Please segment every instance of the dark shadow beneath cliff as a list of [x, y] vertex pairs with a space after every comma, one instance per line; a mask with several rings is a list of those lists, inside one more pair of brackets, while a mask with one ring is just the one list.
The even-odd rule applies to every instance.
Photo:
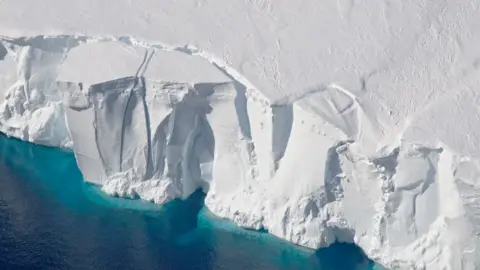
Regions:
[[323, 248], [319, 249], [315, 252], [315, 258], [317, 259], [321, 269], [338, 270], [370, 270], [374, 266], [374, 262], [369, 259], [361, 248], [354, 244], [350, 243], [334, 243], [327, 248]]

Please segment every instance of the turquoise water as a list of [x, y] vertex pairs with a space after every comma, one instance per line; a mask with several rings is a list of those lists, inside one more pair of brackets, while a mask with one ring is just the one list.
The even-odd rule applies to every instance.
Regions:
[[57, 149], [38, 146], [2, 136], [0, 138], [0, 269], [327, 269], [336, 270], [373, 269], [373, 263], [365, 259], [360, 249], [353, 245], [339, 244], [315, 252], [297, 247], [267, 234], [240, 229], [227, 221], [216, 218], [203, 207], [204, 194], [197, 192], [186, 201], [175, 201], [164, 206], [156, 205], [139, 200], [129, 200], [109, 197], [100, 192], [97, 187], [84, 183], [72, 153]]

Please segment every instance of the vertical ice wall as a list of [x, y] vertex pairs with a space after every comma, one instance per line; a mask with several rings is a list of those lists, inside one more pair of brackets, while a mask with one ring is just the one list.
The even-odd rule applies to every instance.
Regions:
[[145, 106], [145, 89], [143, 78], [131, 77], [111, 81], [90, 86], [88, 94], [93, 106], [95, 118], [94, 124], [96, 144], [98, 148], [102, 163], [106, 171], [107, 175], [124, 172], [133, 168], [133, 173], [143, 180], [146, 174], [149, 155], [149, 135], [147, 113], [147, 109]]
[[[242, 140], [242, 133], [234, 103], [237, 93], [232, 83], [206, 84], [191, 85], [176, 83], [145, 81], [143, 77], [129, 77], [92, 85], [86, 92], [78, 85], [70, 83], [59, 83], [59, 87], [63, 87], [67, 121], [79, 165], [86, 180], [106, 186], [106, 190], [112, 193], [120, 192], [127, 185], [131, 196], [140, 195], [144, 186], [156, 180], [163, 188], [165, 200], [180, 197], [185, 198], [200, 187], [222, 193], [236, 190], [236, 182], [246, 177], [245, 172], [249, 166], [247, 143]], [[225, 179], [225, 174], [234, 176]], [[213, 182], [215, 178], [223, 181]]]
[[60, 37], [56, 39], [46, 40], [40, 37], [34, 41], [41, 43], [36, 46], [25, 42], [21, 39], [8, 42], [1, 42], [0, 49], [0, 91], [2, 95], [0, 100], [5, 101], [0, 108], [0, 129], [8, 134], [24, 140], [54, 146], [69, 147], [68, 132], [65, 127], [64, 115], [62, 111], [61, 100], [62, 92], [56, 87], [56, 79], [62, 62], [67, 50], [68, 46], [74, 46], [74, 39], [67, 37]]
[[[476, 269], [478, 238], [478, 162], [474, 156], [467, 157], [453, 151], [445, 151], [450, 132], [471, 134], [471, 121], [458, 117], [453, 121], [438, 111], [409, 120], [395, 142], [380, 149], [375, 148], [379, 124], [365, 102], [342, 87], [334, 84], [322, 85], [303, 95], [289, 95], [272, 103], [255, 90], [247, 89], [220, 66], [204, 63], [227, 76], [212, 79], [202, 72], [194, 75], [192, 63], [176, 62], [178, 54], [194, 59], [189, 48], [178, 48], [174, 56], [161, 55], [164, 51], [151, 48], [124, 46], [124, 41], [98, 42], [68, 53], [69, 64], [63, 61], [70, 47], [61, 42], [56, 45], [34, 44], [38, 39], [5, 47], [8, 53], [0, 63], [2, 83], [8, 84], [6, 100], [1, 107], [0, 127], [3, 132], [27, 140], [50, 145], [72, 147], [85, 180], [102, 185], [103, 190], [112, 195], [135, 196], [161, 203], [177, 198], [185, 198], [199, 186], [208, 191], [206, 204], [215, 214], [232, 220], [242, 227], [267, 230], [271, 233], [300, 245], [316, 248], [338, 241], [357, 242], [373, 258], [394, 265], [407, 265], [407, 269]], [[143, 77], [133, 77], [145, 51], [152, 51], [161, 56], [152, 62]], [[476, 99], [472, 93], [459, 95], [465, 110], [473, 117], [477, 115]], [[90, 66], [96, 50], [103, 56], [111, 52], [105, 63], [86, 70], [77, 67]], [[448, 113], [459, 113], [447, 98], [438, 108], [449, 108]], [[432, 118], [443, 124], [431, 130]], [[182, 79], [183, 74], [190, 74], [197, 79]], [[182, 81], [211, 83], [177, 83], [177, 79]], [[57, 82], [58, 80], [77, 81], [84, 83]], [[169, 65], [184, 65], [183, 70]], [[56, 79], [60, 69], [63, 75]]]
[[82, 90], [82, 85], [68, 82], [59, 82], [58, 87], [62, 89], [64, 106], [66, 121], [72, 142], [73, 151], [75, 155], [77, 162], [85, 180], [98, 184], [102, 184], [105, 181], [106, 173], [96, 142], [94, 125], [95, 121], [95, 112], [88, 97], [86, 91]]

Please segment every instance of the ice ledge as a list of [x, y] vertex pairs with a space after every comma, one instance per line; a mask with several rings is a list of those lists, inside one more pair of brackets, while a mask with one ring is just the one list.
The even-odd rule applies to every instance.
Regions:
[[[112, 38], [97, 38], [77, 36], [1, 39], [0, 53], [4, 51], [0, 65], [5, 96], [0, 112], [0, 128], [2, 132], [21, 139], [48, 145], [72, 148], [85, 179], [100, 184], [105, 192], [122, 196], [134, 196], [160, 203], [179, 197], [184, 198], [199, 187], [208, 192], [205, 204], [217, 215], [231, 219], [244, 228], [266, 229], [271, 233], [294, 243], [312, 248], [325, 247], [334, 241], [357, 242], [371, 258], [390, 267], [409, 269], [475, 269], [480, 267], [476, 254], [478, 239], [478, 209], [480, 164], [478, 160], [452, 151], [434, 137], [422, 137], [421, 142], [414, 143], [423, 120], [411, 121], [396, 139], [378, 144], [382, 128], [376, 115], [353, 94], [336, 84], [329, 84], [307, 92], [270, 102], [251, 83], [220, 60], [191, 46], [173, 47], [138, 41], [130, 37]], [[161, 64], [157, 64], [157, 56], [167, 51], [176, 54], [175, 59], [184, 64], [177, 54], [192, 58], [189, 69], [199, 68], [198, 73], [182, 80], [187, 83], [169, 82]], [[109, 78], [100, 63], [107, 59], [113, 74], [124, 78]], [[125, 66], [110, 64], [118, 57], [124, 57]], [[203, 58], [211, 70], [194, 60], [196, 56]]]

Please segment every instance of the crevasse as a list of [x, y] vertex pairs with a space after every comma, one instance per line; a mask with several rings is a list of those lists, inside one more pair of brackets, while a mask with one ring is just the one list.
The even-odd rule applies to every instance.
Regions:
[[[441, 143], [419, 143], [414, 140], [422, 121], [413, 121], [406, 127], [402, 138], [377, 147], [383, 132], [378, 118], [362, 100], [339, 85], [327, 84], [300, 95], [293, 95], [271, 102], [245, 79], [218, 62], [200, 57], [208, 55], [190, 47], [167, 48], [128, 38], [99, 38], [75, 36], [58, 36], [14, 39], [2, 39], [0, 47], [0, 85], [5, 97], [0, 109], [0, 130], [6, 134], [36, 143], [72, 149], [85, 180], [100, 185], [107, 194], [129, 197], [136, 197], [162, 204], [176, 198], [186, 198], [199, 187], [207, 193], [206, 205], [216, 215], [230, 219], [242, 227], [261, 229], [299, 245], [314, 248], [327, 246], [335, 241], [356, 242], [373, 259], [387, 266], [405, 269], [477, 269], [480, 265], [476, 252], [478, 224], [477, 220], [479, 163], [477, 159], [454, 153]], [[174, 54], [175, 61], [162, 61]]]

